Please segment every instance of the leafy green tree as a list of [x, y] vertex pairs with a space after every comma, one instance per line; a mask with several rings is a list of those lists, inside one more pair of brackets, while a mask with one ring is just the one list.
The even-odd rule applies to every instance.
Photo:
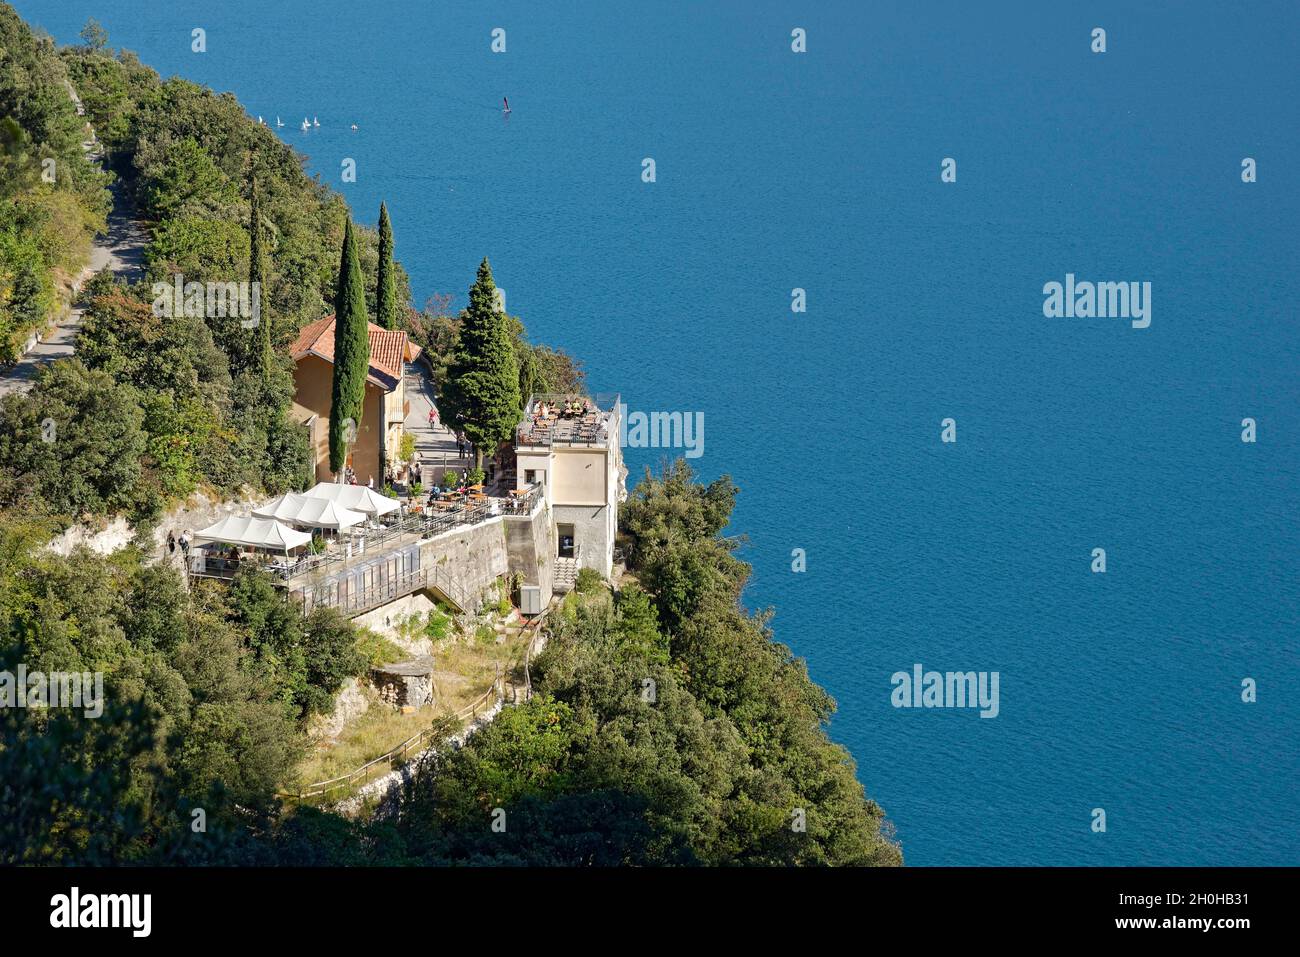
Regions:
[[39, 181], [39, 166], [32, 159], [30, 138], [20, 124], [10, 116], [0, 117], [0, 199], [7, 200], [26, 190], [32, 189]]
[[357, 651], [357, 634], [350, 622], [334, 609], [322, 608], [313, 611], [304, 621], [303, 648], [306, 665], [306, 692], [301, 699], [304, 713], [333, 712], [335, 695], [348, 677], [364, 674], [369, 662]]
[[498, 309], [496, 290], [489, 263], [485, 257], [478, 270], [477, 279], [469, 294], [469, 305], [463, 316], [456, 352], [450, 367], [443, 394], [452, 422], [459, 422], [475, 449], [477, 467], [482, 467], [484, 451], [495, 454], [498, 444], [509, 439], [519, 421], [520, 404], [518, 364], [514, 353], [510, 325], [505, 314]]
[[[228, 207], [238, 202], [238, 194], [233, 182], [195, 138], [188, 137], [172, 145], [162, 156], [160, 164], [146, 186], [142, 197], [147, 210], [160, 221], [182, 214], [202, 216], [207, 213]], [[187, 281], [198, 277], [187, 275]]]
[[259, 323], [256, 330], [257, 342], [256, 356], [259, 371], [264, 381], [269, 380], [274, 370], [275, 360], [272, 331], [272, 318], [267, 307], [269, 299], [266, 295], [266, 265], [263, 247], [260, 201], [255, 180], [252, 187], [249, 230], [250, 238], [250, 255], [249, 280], [251, 295], [260, 297]]
[[376, 323], [386, 329], [398, 329], [399, 311], [397, 294], [394, 278], [394, 266], [393, 259], [394, 241], [388, 212], [385, 204], [381, 203], [378, 227], [378, 245], [377, 298]]
[[643, 656], [647, 661], [658, 664], [666, 664], [670, 659], [669, 639], [659, 629], [657, 613], [649, 595], [635, 584], [628, 584], [618, 596], [616, 621], [613, 630], [625, 654]]
[[544, 345], [534, 345], [531, 350], [537, 367], [535, 379], [536, 383], [535, 391], [555, 393], [581, 393], [585, 391], [585, 376], [580, 362], [561, 350], [553, 349]]
[[340, 474], [346, 462], [349, 442], [348, 423], [355, 429], [361, 423], [369, 364], [369, 343], [364, 284], [350, 216], [346, 223], [335, 301], [335, 345], [329, 437], [330, 470]]
[[132, 508], [148, 438], [142, 427], [144, 416], [134, 388], [123, 387], [105, 372], [87, 370], [77, 358], [48, 366], [31, 395], [9, 395], [0, 402], [0, 466], [18, 476], [13, 493], [34, 499], [41, 506], [66, 515], [99, 514]]
[[97, 52], [101, 51], [107, 46], [108, 38], [106, 30], [93, 18], [89, 18], [79, 33], [79, 37], [90, 50]]
[[533, 348], [525, 342], [515, 342], [515, 352], [518, 362], [520, 414], [526, 409], [530, 396], [539, 391], [550, 391], [538, 388], [542, 371], [536, 354]]
[[[132, 787], [135, 761], [148, 760], [153, 752], [156, 724], [141, 703], [123, 704], [110, 701], [97, 720], [73, 710], [54, 709], [43, 715], [26, 708], [0, 707], [0, 865], [10, 866], [27, 864], [108, 866], [130, 862], [151, 830], [147, 805]], [[16, 653], [3, 660], [6, 668], [20, 658]]]

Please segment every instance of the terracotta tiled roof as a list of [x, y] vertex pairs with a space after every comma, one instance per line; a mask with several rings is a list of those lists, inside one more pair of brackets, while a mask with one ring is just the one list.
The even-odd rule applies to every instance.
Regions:
[[[406, 332], [399, 330], [387, 330], [369, 322], [368, 331], [370, 350], [370, 380], [390, 391], [402, 375], [403, 363], [417, 358], [421, 350], [410, 341]], [[303, 327], [293, 345], [290, 353], [296, 361], [308, 354], [314, 354], [332, 363], [334, 359], [335, 339], [335, 317], [331, 315]]]

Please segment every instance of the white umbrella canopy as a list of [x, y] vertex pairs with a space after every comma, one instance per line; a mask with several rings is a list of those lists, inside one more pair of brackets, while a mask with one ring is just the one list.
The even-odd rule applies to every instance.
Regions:
[[286, 551], [311, 542], [311, 535], [297, 530], [275, 520], [243, 516], [229, 516], [196, 533], [194, 539], [195, 544], [214, 543], [225, 543], [247, 547], [272, 549]]
[[275, 519], [295, 525], [310, 527], [343, 530], [362, 523], [367, 519], [366, 514], [346, 508], [328, 499], [292, 493], [287, 493], [253, 510], [253, 515], [258, 518]]
[[386, 497], [365, 486], [326, 482], [321, 482], [302, 494], [309, 497], [329, 500], [344, 508], [374, 516], [384, 515], [400, 509], [400, 502], [396, 499]]

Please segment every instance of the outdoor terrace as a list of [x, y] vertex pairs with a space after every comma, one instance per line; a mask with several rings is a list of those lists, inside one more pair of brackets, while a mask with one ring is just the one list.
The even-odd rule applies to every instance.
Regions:
[[574, 445], [604, 447], [612, 440], [617, 441], [619, 395], [599, 396], [595, 399], [577, 394], [533, 394], [516, 431], [516, 447], [548, 447], [556, 445]]
[[392, 521], [373, 521], [327, 540], [323, 552], [296, 556], [238, 549], [224, 545], [196, 546], [191, 552], [189, 565], [190, 577], [232, 579], [242, 567], [258, 567], [270, 573], [278, 584], [291, 589], [310, 588], [354, 566], [372, 562], [454, 529], [478, 524], [503, 515], [530, 515], [541, 500], [539, 488], [531, 487], [501, 496], [484, 495], [481, 490], [462, 490], [431, 495], [425, 502], [410, 506]]

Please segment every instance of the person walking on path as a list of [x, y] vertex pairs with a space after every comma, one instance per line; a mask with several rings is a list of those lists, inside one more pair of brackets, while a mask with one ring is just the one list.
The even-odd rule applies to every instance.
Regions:
[[176, 547], [176, 539], [174, 530], [169, 530], [168, 534], [167, 543], [168, 551], [169, 555], [174, 555]]

